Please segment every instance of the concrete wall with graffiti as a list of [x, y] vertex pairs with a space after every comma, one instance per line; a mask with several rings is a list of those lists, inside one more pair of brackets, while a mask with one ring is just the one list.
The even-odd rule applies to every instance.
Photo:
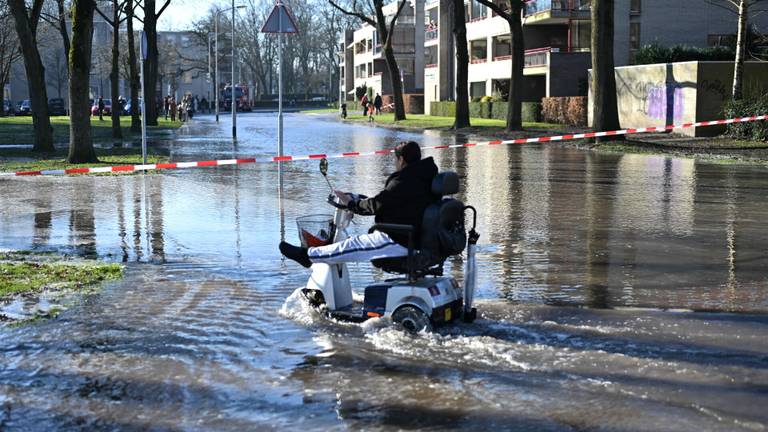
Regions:
[[[617, 98], [621, 128], [634, 128], [666, 125], [717, 119], [722, 118], [723, 106], [730, 96], [733, 76], [733, 64], [729, 62], [684, 62], [678, 63], [616, 67]], [[762, 93], [768, 90], [768, 63], [747, 62], [745, 66], [744, 86], [745, 95]], [[722, 133], [722, 128], [707, 128], [685, 129], [678, 131], [690, 136], [710, 136]], [[592, 122], [591, 112], [592, 100], [590, 87], [589, 112], [589, 122]]]

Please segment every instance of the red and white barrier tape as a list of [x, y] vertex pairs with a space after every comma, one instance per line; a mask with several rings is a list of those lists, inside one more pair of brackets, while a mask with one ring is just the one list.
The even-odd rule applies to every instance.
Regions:
[[[329, 154], [318, 154], [295, 156], [280, 156], [270, 157], [201, 161], [103, 167], [90, 167], [50, 170], [10, 172], [0, 173], [0, 177], [7, 176], [27, 176], [80, 174], [126, 172], [218, 166], [235, 165], [255, 163], [283, 162], [326, 158], [330, 159], [339, 158], [360, 157], [391, 154], [393, 149], [368, 152], [352, 152]], [[430, 146], [422, 147], [423, 150], [434, 150], [499, 145], [519, 144], [574, 140], [588, 138], [618, 135], [625, 135], [667, 131], [675, 129], [707, 126], [768, 120], [768, 115], [755, 116], [691, 123], [634, 129], [626, 129], [610, 131], [573, 134], [533, 138], [527, 138], [447, 145]]]

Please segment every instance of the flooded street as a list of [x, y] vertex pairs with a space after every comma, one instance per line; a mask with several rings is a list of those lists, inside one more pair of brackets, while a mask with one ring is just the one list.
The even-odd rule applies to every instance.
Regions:
[[[642, 155], [599, 154], [552, 145], [522, 145], [429, 151], [442, 170], [457, 170], [463, 182], [459, 198], [478, 209], [478, 321], [412, 337], [372, 320], [360, 326], [332, 321], [307, 308], [293, 292], [306, 283], [310, 272], [279, 255], [279, 240], [297, 243], [296, 217], [333, 211], [325, 202], [328, 191], [314, 160], [284, 163], [285, 190], [279, 192], [277, 163], [192, 169], [135, 175], [14, 178], [0, 179], [0, 248], [50, 250], [126, 263], [126, 277], [79, 301], [57, 318], [19, 327], [0, 327], [0, 430], [398, 430], [403, 429], [452, 430], [767, 431], [768, 427], [768, 215], [768, 168]], [[217, 126], [209, 115], [182, 129], [176, 140], [160, 144], [174, 161], [271, 156], [276, 150], [276, 115], [248, 114], [238, 117], [238, 142], [232, 144], [228, 119]], [[382, 150], [408, 138], [426, 145], [452, 144], [466, 139], [336, 123], [318, 115], [286, 115], [286, 155]], [[330, 160], [329, 178], [336, 188], [371, 195], [378, 191], [395, 164], [390, 156]], [[350, 266], [357, 291], [384, 274], [363, 263]], [[355, 232], [366, 232], [373, 219], [357, 217]], [[449, 260], [448, 268], [460, 278], [461, 258]]]

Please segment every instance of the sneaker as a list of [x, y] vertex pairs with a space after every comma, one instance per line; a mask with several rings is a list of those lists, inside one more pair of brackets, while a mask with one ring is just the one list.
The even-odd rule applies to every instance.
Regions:
[[312, 264], [308, 256], [306, 248], [294, 246], [286, 242], [281, 242], [279, 245], [279, 249], [282, 254], [286, 257], [293, 260], [306, 268], [310, 268]]

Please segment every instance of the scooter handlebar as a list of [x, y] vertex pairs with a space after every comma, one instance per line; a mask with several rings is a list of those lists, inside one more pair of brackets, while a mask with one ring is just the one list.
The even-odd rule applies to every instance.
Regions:
[[[334, 207], [340, 209], [344, 210], [348, 209], [348, 206], [344, 204], [340, 201], [339, 197], [334, 194], [329, 194], [327, 202]], [[367, 198], [365, 195], [350, 193], [346, 194], [353, 200], [359, 200]]]

